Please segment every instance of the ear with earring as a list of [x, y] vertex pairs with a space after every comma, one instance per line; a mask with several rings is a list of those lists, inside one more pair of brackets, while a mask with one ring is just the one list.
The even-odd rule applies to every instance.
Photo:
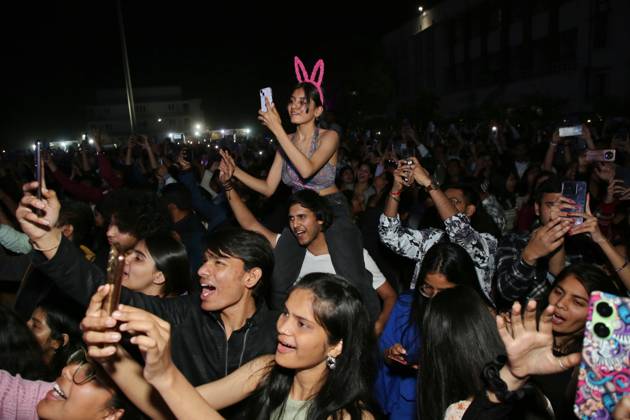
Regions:
[[328, 355], [326, 359], [326, 366], [329, 368], [327, 369], [334, 370], [336, 367], [336, 359], [334, 356]]

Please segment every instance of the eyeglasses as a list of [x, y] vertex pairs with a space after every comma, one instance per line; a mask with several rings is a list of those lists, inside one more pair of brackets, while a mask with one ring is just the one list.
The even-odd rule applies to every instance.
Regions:
[[431, 298], [435, 297], [438, 293], [443, 291], [447, 289], [448, 288], [436, 288], [425, 282], [424, 282], [419, 286], [419, 291], [421, 295], [427, 298]]
[[78, 368], [74, 371], [72, 379], [76, 385], [82, 385], [96, 378], [97, 369], [93, 362], [88, 357], [84, 349], [82, 348], [73, 353], [67, 360], [67, 365], [78, 364]]

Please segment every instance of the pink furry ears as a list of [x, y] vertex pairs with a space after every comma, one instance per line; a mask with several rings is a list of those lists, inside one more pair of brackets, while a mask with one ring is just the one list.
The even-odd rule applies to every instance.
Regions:
[[324, 97], [323, 92], [321, 88], [321, 84], [323, 80], [324, 72], [324, 62], [321, 58], [317, 61], [309, 78], [308, 74], [303, 63], [299, 58], [300, 57], [294, 56], [294, 63], [295, 71], [297, 79], [300, 83], [307, 82], [313, 84], [317, 88], [322, 104], [324, 103]]

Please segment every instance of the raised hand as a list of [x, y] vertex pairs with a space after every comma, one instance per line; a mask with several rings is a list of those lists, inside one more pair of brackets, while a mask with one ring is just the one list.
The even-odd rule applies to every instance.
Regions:
[[536, 318], [536, 301], [528, 301], [524, 316], [521, 315], [521, 305], [517, 302], [513, 303], [511, 315], [511, 332], [507, 327], [505, 320], [500, 316], [496, 317], [497, 328], [506, 349], [508, 360], [507, 366], [513, 376], [517, 378], [524, 378], [531, 375], [545, 375], [564, 371], [577, 365], [581, 359], [579, 352], [565, 356], [557, 357], [553, 355], [553, 339], [551, 318], [555, 309], [551, 304], [544, 311], [537, 325]]
[[266, 112], [261, 109], [258, 112], [258, 119], [262, 124], [270, 129], [274, 134], [277, 129], [282, 127], [282, 123], [281, 118], [274, 104], [270, 102], [268, 97], [265, 97], [265, 99], [267, 110]]
[[570, 230], [573, 225], [573, 221], [559, 217], [534, 231], [522, 254], [523, 259], [530, 265], [534, 265], [537, 260], [551, 253], [564, 244], [564, 236]]
[[[47, 189], [44, 182], [42, 184], [42, 199], [40, 200], [32, 193], [38, 188], [38, 183], [35, 181], [23, 185], [24, 196], [22, 198], [16, 211], [16, 217], [20, 225], [22, 230], [32, 241], [36, 242], [43, 238], [48, 234], [57, 223], [61, 206], [54, 191]], [[42, 210], [43, 216], [38, 216], [34, 209]]]
[[408, 158], [413, 162], [413, 176], [415, 181], [422, 186], [426, 187], [430, 185], [432, 181], [431, 177], [429, 173], [419, 162], [416, 157], [412, 157]]
[[225, 183], [229, 181], [232, 177], [236, 168], [235, 162], [228, 151], [220, 150], [219, 152], [222, 158], [219, 167], [220, 172], [219, 179], [221, 183]]
[[591, 238], [594, 242], [599, 244], [606, 240], [600, 229], [597, 217], [593, 216], [590, 210], [590, 195], [587, 195], [587, 200], [585, 213], [569, 213], [569, 216], [574, 217], [583, 217], [583, 224], [575, 225], [570, 229], [569, 234], [571, 236], [583, 233], [588, 233]]
[[83, 333], [83, 341], [87, 345], [88, 355], [92, 358], [102, 363], [106, 361], [117, 352], [116, 345], [121, 341], [121, 334], [114, 330], [116, 323], [115, 319], [109, 316], [103, 308], [103, 304], [110, 291], [110, 285], [102, 285], [92, 297], [80, 326]]
[[131, 342], [138, 346], [145, 360], [143, 375], [148, 382], [153, 384], [157, 381], [174, 366], [171, 356], [170, 345], [170, 324], [158, 317], [144, 310], [130, 306], [124, 305], [120, 305], [119, 309], [112, 314], [113, 318], [121, 323], [119, 329], [122, 332], [126, 331], [133, 335]]

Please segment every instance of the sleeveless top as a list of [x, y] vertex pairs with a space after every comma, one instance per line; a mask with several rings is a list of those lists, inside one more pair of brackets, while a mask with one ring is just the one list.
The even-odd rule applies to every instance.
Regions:
[[[282, 181], [287, 185], [291, 187], [294, 192], [303, 189], [310, 189], [318, 192], [335, 184], [336, 166], [328, 161], [319, 171], [309, 178], [305, 179], [301, 177], [299, 173], [293, 164], [286, 155], [282, 149], [281, 153], [284, 159], [282, 170]], [[319, 128], [316, 128], [313, 135], [307, 157], [311, 158], [318, 146]], [[295, 134], [292, 138], [293, 141]]]
[[288, 397], [284, 404], [278, 407], [271, 413], [270, 420], [307, 420], [307, 416], [309, 408], [312, 402], [311, 400], [303, 401], [293, 400]]

